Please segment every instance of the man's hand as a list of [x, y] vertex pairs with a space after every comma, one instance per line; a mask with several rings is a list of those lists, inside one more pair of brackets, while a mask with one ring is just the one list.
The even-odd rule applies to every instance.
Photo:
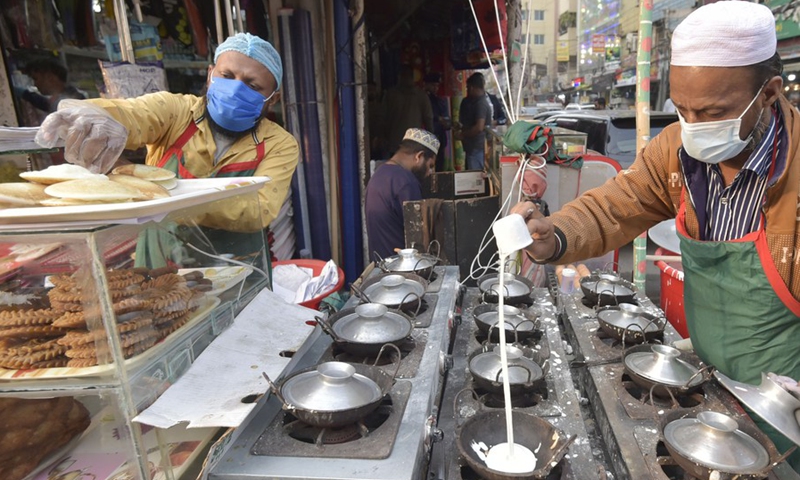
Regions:
[[106, 173], [111, 169], [120, 156], [127, 142], [128, 130], [101, 108], [84, 102], [61, 101], [60, 106], [67, 104], [67, 108], [62, 108], [46, 117], [35, 138], [36, 142], [47, 148], [55, 147], [60, 139], [65, 140], [65, 158], [67, 162], [83, 166], [95, 173]]
[[556, 252], [557, 244], [554, 231], [554, 227], [552, 223], [548, 218], [544, 217], [535, 204], [531, 202], [521, 202], [511, 208], [510, 213], [517, 213], [523, 217], [533, 240], [532, 244], [526, 248], [527, 252], [537, 261], [543, 261], [551, 258]]

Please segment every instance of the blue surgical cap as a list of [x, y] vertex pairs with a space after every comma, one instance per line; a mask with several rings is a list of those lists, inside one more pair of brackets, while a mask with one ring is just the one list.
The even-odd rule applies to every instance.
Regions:
[[240, 33], [229, 37], [217, 47], [214, 57], [214, 63], [217, 63], [218, 58], [223, 52], [234, 51], [242, 54], [257, 61], [266, 67], [273, 75], [277, 82], [277, 88], [280, 88], [283, 72], [281, 59], [278, 53], [270, 43], [257, 36], [252, 35], [248, 33]]

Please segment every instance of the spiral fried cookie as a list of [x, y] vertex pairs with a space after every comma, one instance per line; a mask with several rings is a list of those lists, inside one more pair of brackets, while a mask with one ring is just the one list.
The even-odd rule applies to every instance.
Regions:
[[166, 290], [180, 284], [185, 284], [186, 282], [184, 277], [175, 273], [168, 273], [152, 279], [143, 283], [143, 288], [148, 289]]
[[0, 329], [0, 338], [29, 338], [52, 337], [62, 336], [65, 332], [64, 329], [48, 326], [35, 326], [25, 326], [6, 328]]
[[0, 327], [18, 327], [32, 325], [46, 325], [51, 324], [61, 315], [59, 311], [51, 308], [49, 309], [30, 309], [15, 311], [6, 311], [0, 312]]

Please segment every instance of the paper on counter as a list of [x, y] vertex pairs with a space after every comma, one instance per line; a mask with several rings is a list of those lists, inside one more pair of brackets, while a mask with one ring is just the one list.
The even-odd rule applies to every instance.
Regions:
[[285, 302], [276, 294], [264, 288], [236, 318], [231, 327], [214, 340], [197, 359], [186, 373], [153, 404], [133, 420], [138, 422], [162, 428], [168, 428], [182, 422], [188, 422], [188, 428], [217, 427], [237, 427], [257, 403], [241, 403], [243, 398], [254, 394], [259, 395], [267, 392], [268, 386], [261, 373], [265, 372], [273, 379], [279, 378], [290, 359], [278, 355], [281, 351], [298, 349], [314, 329], [304, 322], [313, 319], [317, 311]]
[[276, 266], [273, 270], [273, 285], [276, 292], [287, 302], [301, 303], [316, 297], [333, 289], [339, 280], [337, 264], [331, 260], [325, 265], [318, 276], [314, 277], [312, 269], [290, 264]]

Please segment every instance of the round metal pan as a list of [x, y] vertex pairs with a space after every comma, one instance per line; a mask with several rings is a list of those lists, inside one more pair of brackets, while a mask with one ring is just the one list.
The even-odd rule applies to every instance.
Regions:
[[[493, 285], [497, 285], [498, 273], [493, 273], [481, 276], [477, 280], [478, 287], [481, 292], [484, 303], [498, 303], [499, 299], [498, 293]], [[508, 274], [506, 275], [513, 275], [514, 280], [523, 284], [526, 288], [526, 292], [513, 295], [504, 295], [504, 304], [509, 305], [531, 304], [531, 294], [534, 289], [533, 283], [528, 279], [520, 275]]]
[[[639, 307], [624, 303], [620, 305], [599, 307], [596, 316], [601, 330], [610, 336], [627, 344], [636, 344], [646, 342], [651, 342], [655, 339], [662, 337], [666, 323], [664, 319], [644, 311]], [[626, 324], [624, 313], [629, 310], [642, 320], [637, 321], [633, 318]], [[621, 323], [616, 319], [612, 320], [609, 315], [620, 313], [623, 318]]]
[[580, 278], [581, 290], [586, 298], [592, 303], [600, 306], [611, 305], [618, 305], [622, 303], [636, 303], [635, 296], [637, 289], [633, 284], [615, 274], [601, 273], [592, 273], [594, 274]]
[[357, 314], [357, 307], [342, 310], [332, 315], [326, 320], [320, 317], [316, 317], [317, 322], [319, 323], [324, 332], [331, 336], [338, 346], [344, 351], [353, 355], [360, 356], [373, 356], [378, 354], [382, 347], [386, 344], [393, 344], [402, 341], [410, 336], [414, 327], [412, 321], [401, 310], [387, 311], [385, 315], [391, 316], [396, 323], [403, 328], [394, 329], [394, 334], [391, 333], [379, 342], [361, 342], [351, 338], [344, 338], [338, 333], [337, 324], [341, 321], [359, 321], [351, 318]]
[[[541, 336], [541, 330], [539, 330], [540, 320], [537, 314], [532, 313], [528, 310], [521, 309], [521, 314], [527, 318], [515, 326], [506, 322], [506, 338], [516, 342], [521, 342], [533, 338], [537, 338]], [[497, 343], [499, 340], [499, 321], [492, 325], [483, 318], [488, 313], [497, 311], [499, 305], [491, 303], [486, 303], [476, 306], [471, 313], [476, 324], [480, 332], [487, 336], [491, 342]]]

